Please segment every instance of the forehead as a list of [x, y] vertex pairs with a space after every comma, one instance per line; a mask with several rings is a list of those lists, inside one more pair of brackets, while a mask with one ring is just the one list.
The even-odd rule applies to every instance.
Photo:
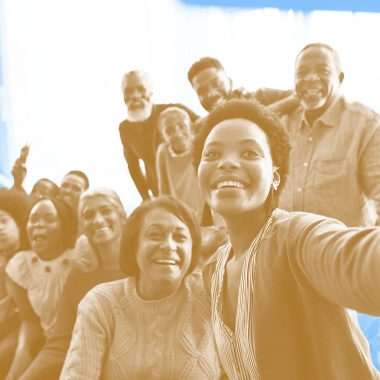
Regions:
[[146, 75], [138, 73], [134, 73], [129, 75], [125, 78], [124, 84], [124, 88], [128, 88], [143, 87], [150, 90], [151, 86], [152, 88], [150, 80]]
[[163, 115], [161, 121], [162, 123], [166, 123], [180, 120], [183, 121], [190, 121], [189, 115], [185, 111], [178, 109], [179, 110], [175, 109], [177, 110], [172, 110], [168, 112]]
[[83, 188], [85, 187], [85, 180], [81, 177], [78, 176], [74, 174], [67, 174], [62, 180], [62, 185], [65, 184], [75, 184]]
[[163, 208], [157, 208], [151, 210], [147, 212], [143, 218], [143, 225], [142, 229], [147, 229], [153, 226], [169, 229], [177, 228], [182, 229], [188, 230], [188, 228], [184, 222], [180, 220], [177, 216], [167, 210]]
[[212, 143], [227, 144], [234, 146], [243, 142], [253, 141], [262, 146], [269, 149], [269, 147], [266, 133], [256, 124], [252, 121], [242, 118], [233, 118], [224, 120], [214, 126], [207, 137], [205, 142], [205, 146]]
[[100, 208], [106, 206], [113, 206], [113, 205], [110, 200], [106, 196], [102, 195], [96, 195], [94, 196], [86, 197], [81, 201], [82, 205], [82, 211], [88, 210], [91, 209]]
[[296, 67], [303, 66], [310, 66], [323, 65], [337, 68], [337, 63], [336, 58], [333, 52], [326, 48], [322, 47], [311, 47], [300, 53], [297, 59], [296, 63]]
[[193, 77], [192, 82], [194, 88], [197, 88], [207, 84], [212, 81], [217, 79], [222, 80], [227, 80], [227, 76], [224, 70], [219, 69], [215, 67], [209, 67], [200, 71]]
[[54, 189], [54, 185], [51, 183], [45, 180], [41, 180], [37, 182], [34, 187], [34, 191], [39, 191], [41, 192], [46, 191], [46, 193], [53, 190]]
[[34, 205], [31, 211], [31, 215], [34, 214], [52, 214], [56, 215], [58, 214], [56, 209], [53, 203], [49, 199], [45, 199], [40, 201]]
[[6, 211], [0, 208], [0, 218], [5, 218], [10, 219], [14, 221], [15, 221], [13, 217]]

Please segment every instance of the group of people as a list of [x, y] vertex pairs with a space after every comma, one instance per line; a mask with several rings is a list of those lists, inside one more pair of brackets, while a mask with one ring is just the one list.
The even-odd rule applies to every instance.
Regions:
[[188, 71], [188, 78], [208, 116], [201, 118], [181, 103], [153, 104], [151, 79], [145, 72], [131, 71], [123, 76], [122, 87], [127, 116], [118, 129], [130, 175], [143, 201], [128, 217], [118, 196], [112, 189], [91, 187], [86, 174], [77, 170], [69, 171], [59, 187], [47, 179], [40, 180], [29, 195], [22, 188], [27, 150], [23, 151], [14, 167], [15, 187], [0, 190], [0, 378], [15, 379], [334, 379], [379, 379], [380, 375], [371, 360], [368, 342], [358, 326], [355, 311], [380, 316], [380, 154], [380, 116], [362, 104], [348, 102], [338, 90], [344, 78], [338, 54], [327, 44], [315, 43], [304, 47], [295, 59], [295, 87], [291, 90], [262, 88], [250, 93], [246, 88], [234, 89], [221, 63], [216, 58], [204, 57], [194, 63]]

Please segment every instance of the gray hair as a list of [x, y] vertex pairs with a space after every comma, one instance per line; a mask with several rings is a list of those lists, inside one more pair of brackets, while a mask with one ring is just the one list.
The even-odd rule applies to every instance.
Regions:
[[145, 79], [151, 90], [153, 89], [153, 83], [152, 79], [149, 74], [148, 75], [145, 71], [139, 70], [133, 70], [124, 74], [122, 78], [121, 87], [122, 92], [124, 93], [127, 81], [130, 76], [136, 76]]
[[81, 215], [83, 211], [84, 204], [87, 199], [90, 198], [101, 196], [105, 198], [109, 201], [111, 205], [115, 207], [124, 222], [127, 220], [127, 215], [124, 208], [122, 203], [118, 195], [114, 190], [104, 187], [97, 187], [93, 188], [90, 188], [84, 191], [81, 195], [79, 200], [78, 209], [78, 218], [81, 222]]

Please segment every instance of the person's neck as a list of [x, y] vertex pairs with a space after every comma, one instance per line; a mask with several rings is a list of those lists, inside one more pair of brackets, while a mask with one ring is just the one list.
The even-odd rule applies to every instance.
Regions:
[[100, 267], [105, 270], [109, 271], [120, 269], [119, 262], [120, 246], [120, 242], [121, 238], [118, 238], [104, 244], [97, 246], [97, 251], [99, 262]]
[[170, 296], [176, 292], [181, 285], [179, 284], [175, 284], [171, 283], [167, 284], [163, 284], [160, 286], [152, 286], [143, 281], [138, 279], [136, 284], [137, 292], [142, 299], [147, 300], [157, 300], [165, 298]]
[[313, 110], [307, 110], [305, 111], [305, 115], [306, 119], [310, 126], [312, 126], [315, 121], [325, 112], [326, 108], [324, 107], [319, 109]]
[[259, 210], [255, 210], [248, 213], [235, 215], [223, 216], [227, 226], [228, 232], [235, 258], [237, 259], [242, 258], [249, 248], [253, 240], [269, 217], [268, 213], [264, 208]]

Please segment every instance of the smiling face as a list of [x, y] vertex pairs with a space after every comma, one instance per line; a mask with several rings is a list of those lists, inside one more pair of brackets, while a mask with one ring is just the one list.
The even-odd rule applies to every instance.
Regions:
[[152, 108], [152, 86], [148, 77], [144, 75], [137, 72], [133, 72], [126, 77], [123, 84], [124, 98], [125, 105], [127, 106], [128, 117], [126, 118], [130, 121], [135, 122], [142, 121], [146, 119], [150, 116]]
[[194, 136], [191, 121], [188, 115], [185, 111], [179, 110], [173, 110], [164, 115], [160, 121], [160, 128], [163, 140], [168, 144], [175, 153], [180, 154], [188, 151], [191, 149]]
[[60, 198], [64, 200], [70, 204], [76, 211], [78, 204], [80, 195], [86, 188], [86, 184], [85, 180], [81, 177], [74, 174], [68, 174], [63, 178], [59, 192]]
[[215, 106], [224, 102], [227, 98], [232, 86], [230, 78], [229, 79], [224, 71], [215, 67], [210, 67], [204, 69], [200, 71], [193, 77], [192, 81], [192, 85], [198, 96], [200, 102], [206, 111], [210, 112]]
[[175, 292], [180, 286], [190, 266], [192, 255], [192, 240], [190, 232], [187, 226], [178, 218], [172, 213], [162, 208], [158, 208], [150, 211], [145, 215], [139, 235], [136, 257], [136, 261], [139, 268], [139, 274], [138, 287], [140, 295], [146, 299], [153, 299], [162, 298]]
[[32, 248], [42, 260], [50, 260], [55, 258], [62, 254], [64, 250], [63, 236], [61, 222], [54, 204], [49, 200], [41, 200], [33, 206], [27, 224], [27, 234]]
[[4, 210], [0, 209], [0, 253], [8, 257], [14, 254], [17, 250], [20, 244], [20, 232], [16, 222], [10, 214]]
[[320, 47], [311, 47], [300, 53], [296, 61], [295, 74], [295, 89], [302, 107], [307, 111], [324, 110], [339, 96], [339, 88], [343, 78], [343, 74], [340, 69], [337, 59], [331, 51], [326, 48]]
[[89, 240], [95, 247], [103, 244], [107, 244], [119, 238], [121, 235], [123, 224], [123, 218], [114, 205], [104, 196], [99, 195], [99, 196], [88, 197], [84, 198], [80, 216], [84, 234], [86, 235]]
[[225, 120], [215, 125], [207, 137], [203, 150], [198, 171], [199, 183], [209, 206], [224, 217], [265, 209], [265, 202], [268, 196], [271, 184], [278, 179], [273, 163], [269, 146], [265, 132], [253, 122], [246, 119], [235, 118]]

